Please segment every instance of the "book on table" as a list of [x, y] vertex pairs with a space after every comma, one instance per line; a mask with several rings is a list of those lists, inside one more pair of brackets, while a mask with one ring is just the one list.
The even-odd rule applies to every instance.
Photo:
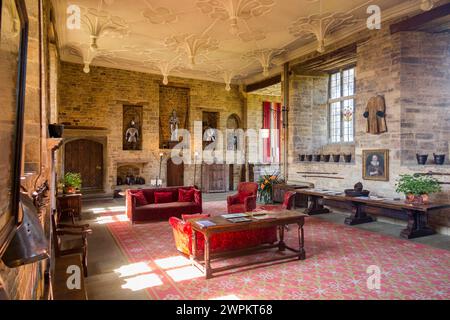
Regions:
[[276, 219], [276, 217], [265, 214], [263, 215], [254, 216], [253, 218], [257, 220], [265, 220]]
[[217, 225], [213, 222], [209, 220], [200, 220], [195, 222], [197, 224], [202, 228], [206, 228], [212, 226], [213, 226]]
[[243, 217], [238, 217], [236, 218], [232, 218], [226, 219], [229, 221], [235, 223], [247, 222], [251, 222], [253, 220]]
[[234, 213], [232, 214], [225, 214], [221, 216], [226, 219], [237, 218], [241, 218], [249, 216], [245, 213]]

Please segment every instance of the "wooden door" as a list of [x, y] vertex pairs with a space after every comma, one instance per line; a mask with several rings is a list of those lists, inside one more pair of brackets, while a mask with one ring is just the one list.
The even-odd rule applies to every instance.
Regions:
[[167, 185], [168, 187], [175, 186], [184, 186], [184, 163], [177, 165], [173, 163], [172, 159], [167, 160]]
[[214, 164], [208, 165], [204, 164], [202, 167], [202, 190], [207, 193], [212, 192], [226, 192], [228, 188], [228, 184], [227, 177], [228, 179], [227, 165], [219, 164]]
[[233, 191], [234, 189], [234, 166], [235, 165], [231, 164], [229, 166], [229, 191]]
[[64, 171], [69, 172], [80, 173], [82, 181], [82, 190], [85, 191], [103, 190], [103, 145], [95, 141], [83, 139], [68, 142], [65, 146], [65, 166]]

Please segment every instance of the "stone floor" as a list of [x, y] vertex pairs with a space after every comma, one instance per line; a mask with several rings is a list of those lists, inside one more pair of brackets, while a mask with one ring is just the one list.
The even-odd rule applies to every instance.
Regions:
[[[144, 299], [148, 299], [147, 293], [140, 291], [135, 292], [122, 288], [124, 282], [119, 278], [114, 270], [128, 264], [126, 259], [108, 230], [107, 225], [97, 223], [97, 216], [94, 212], [106, 207], [123, 211], [124, 205], [124, 199], [116, 199], [95, 201], [97, 200], [84, 201], [83, 206], [83, 223], [89, 223], [93, 229], [93, 233], [89, 238], [89, 258], [88, 262], [89, 276], [86, 280], [86, 285], [89, 299], [94, 300], [122, 300], [131, 299], [135, 300]], [[377, 221], [372, 223], [359, 225], [354, 227], [363, 229], [391, 236], [398, 237], [401, 231], [404, 227], [400, 225]], [[420, 243], [443, 249], [450, 250], [450, 236], [440, 235], [435, 235], [411, 240]], [[340, 212], [334, 212], [332, 213], [315, 216], [335, 223], [342, 224], [348, 213]], [[226, 199], [227, 194], [203, 194], [203, 201], [214, 201]]]

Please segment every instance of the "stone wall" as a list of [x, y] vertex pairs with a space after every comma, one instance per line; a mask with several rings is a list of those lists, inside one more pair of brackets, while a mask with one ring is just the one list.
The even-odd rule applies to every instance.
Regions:
[[[402, 164], [402, 158], [411, 160], [411, 150], [406, 147], [411, 139], [410, 125], [404, 125], [413, 121], [417, 127], [412, 129], [419, 133], [419, 139], [431, 139], [422, 133], [431, 131], [445, 132], [447, 124], [438, 129], [428, 124], [438, 122], [437, 117], [445, 118], [450, 112], [450, 106], [448, 97], [449, 87], [448, 75], [443, 69], [442, 64], [448, 66], [448, 35], [433, 36], [421, 33], [402, 33], [390, 34], [388, 25], [384, 24], [381, 31], [372, 31], [368, 40], [357, 44], [356, 89], [355, 126], [355, 163], [295, 163], [299, 150], [294, 147], [304, 139], [301, 135], [296, 123], [290, 123], [289, 142], [289, 177], [291, 182], [308, 181], [320, 187], [342, 190], [353, 186], [356, 182], [360, 181], [375, 194], [386, 196], [398, 196], [395, 192], [395, 183], [400, 174], [431, 171], [450, 173], [447, 166], [435, 166], [419, 167], [411, 161], [409, 165]], [[362, 180], [362, 151], [368, 149], [390, 149], [390, 178], [388, 182]], [[386, 115], [388, 132], [378, 135], [366, 134], [366, 120], [363, 113], [368, 100], [376, 94], [384, 95], [387, 109]], [[294, 77], [290, 86], [290, 119], [294, 118], [302, 104], [302, 93]], [[450, 224], [448, 211], [431, 216], [431, 222], [440, 232], [448, 234]], [[306, 178], [298, 172], [335, 172], [344, 180], [321, 178]], [[442, 193], [433, 195], [433, 199], [449, 199], [450, 189], [445, 185]], [[419, 73], [423, 74], [418, 81], [410, 79]], [[436, 136], [430, 141], [440, 141], [441, 134]], [[434, 45], [423, 44], [434, 41]], [[448, 180], [443, 176], [442, 181]], [[423, 108], [429, 104], [430, 108]], [[425, 118], [429, 121], [420, 120]]]
[[[44, 40], [43, 50], [40, 49], [39, 38], [47, 39], [47, 32], [50, 16], [50, 0], [42, 0], [42, 11], [40, 11], [40, 2], [35, 0], [25, 0], [29, 19], [29, 32], [25, 108], [24, 146], [23, 171], [26, 175], [21, 181], [23, 186], [32, 192], [33, 188], [49, 178], [50, 168], [47, 161], [47, 126], [50, 113], [48, 85], [48, 79], [54, 75], [55, 69], [51, 70], [48, 63], [48, 42]], [[36, 263], [9, 270], [0, 260], [0, 284], [2, 282], [8, 298], [22, 300], [43, 299], [46, 289], [44, 280], [45, 262]], [[47, 208], [46, 213], [42, 215], [42, 224], [47, 226], [50, 208]], [[0, 170], [0, 175], [2, 180], [11, 173], [7, 170]], [[0, 118], [5, 115], [1, 112]], [[42, 33], [39, 29], [42, 25]]]
[[[99, 67], [92, 67], [90, 74], [85, 74], [81, 65], [61, 62], [59, 78], [59, 122], [72, 126], [67, 131], [67, 137], [71, 139], [93, 136], [103, 139], [106, 149], [104, 190], [109, 194], [115, 188], [116, 182], [117, 165], [121, 163], [135, 163], [144, 164], [143, 177], [148, 181], [157, 177], [159, 172], [159, 153], [165, 153], [162, 168], [162, 178], [165, 183], [166, 161], [172, 150], [160, 149], [160, 105], [159, 94], [162, 83], [161, 76], [157, 75]], [[169, 86], [189, 88], [189, 119], [188, 128], [193, 134], [195, 122], [202, 122], [202, 111], [219, 112], [219, 129], [225, 130], [228, 117], [234, 113], [242, 119], [244, 101], [237, 86], [233, 86], [230, 92], [226, 91], [224, 84], [206, 81], [195, 80], [172, 77]], [[143, 151], [122, 151], [122, 108], [124, 104], [139, 105], [143, 106]], [[185, 185], [193, 184], [194, 165], [185, 165]], [[177, 95], [166, 95], [166, 99], [177, 98]], [[163, 126], [169, 124], [161, 122]]]

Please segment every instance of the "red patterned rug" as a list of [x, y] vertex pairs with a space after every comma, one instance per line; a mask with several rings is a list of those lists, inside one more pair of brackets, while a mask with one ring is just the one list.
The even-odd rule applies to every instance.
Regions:
[[[334, 299], [450, 299], [450, 252], [411, 242], [355, 228], [328, 222], [317, 218], [308, 217], [305, 225], [306, 260], [302, 261], [297, 260], [243, 269], [232, 270], [226, 274], [219, 274], [206, 281], [196, 267], [191, 266], [188, 259], [183, 256], [176, 250], [170, 225], [166, 222], [149, 223], [131, 226], [123, 212], [102, 213], [98, 223], [105, 223], [130, 263], [115, 271], [124, 281], [122, 288], [132, 290], [146, 290], [150, 299]], [[226, 213], [226, 202], [204, 202], [204, 211], [214, 215]], [[368, 281], [370, 266], [377, 266], [380, 272], [380, 289], [373, 288], [374, 281]], [[287, 243], [295, 247], [298, 242], [296, 230], [292, 229], [286, 233]], [[263, 259], [267, 255], [279, 253], [269, 252], [239, 259]], [[224, 263], [233, 263], [237, 260], [229, 260]]]

